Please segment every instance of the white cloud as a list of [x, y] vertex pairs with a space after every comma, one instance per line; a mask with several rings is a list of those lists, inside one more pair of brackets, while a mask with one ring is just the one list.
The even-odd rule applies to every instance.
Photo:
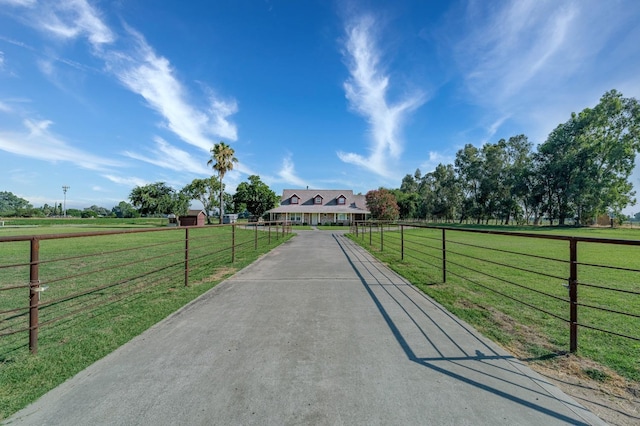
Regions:
[[[559, 78], [575, 69], [582, 58], [579, 51], [567, 52], [568, 43], [572, 41], [571, 37], [572, 29], [579, 14], [576, 5], [570, 2], [558, 4], [552, 2], [546, 3], [533, 0], [519, 0], [505, 3], [493, 13], [494, 4], [472, 3], [468, 12], [469, 33], [456, 47], [457, 57], [466, 72], [465, 79], [470, 92], [479, 97], [480, 101], [500, 103], [509, 100], [539, 76], [550, 77], [547, 73], [550, 69], [555, 69], [558, 61], [563, 61], [563, 67], [556, 70]], [[487, 19], [477, 19], [485, 15]], [[486, 96], [490, 92], [492, 96]]]
[[487, 134], [483, 142], [484, 143], [489, 141], [497, 132], [503, 124], [510, 116], [511, 115], [507, 114], [497, 118], [497, 119], [490, 124], [486, 130]]
[[123, 166], [120, 162], [108, 159], [85, 152], [74, 147], [48, 130], [52, 123], [48, 120], [35, 121], [26, 118], [23, 123], [26, 128], [27, 132], [0, 132], [0, 149], [18, 155], [55, 163], [61, 161], [72, 163], [81, 168], [93, 170], [105, 170], [110, 168]]
[[290, 153], [283, 160], [281, 169], [278, 172], [278, 181], [287, 184], [302, 188], [303, 187], [308, 186], [308, 183], [298, 176], [295, 171], [295, 166], [293, 162]]
[[26, 8], [25, 23], [41, 31], [61, 39], [74, 39], [85, 35], [94, 48], [115, 41], [115, 35], [101, 20], [99, 12], [85, 0], [48, 1], [26, 0], [0, 0], [0, 4], [4, 3], [13, 6]]
[[9, 113], [12, 111], [11, 107], [5, 103], [1, 101], [0, 102], [0, 112]]
[[55, 68], [53, 64], [50, 60], [44, 60], [42, 59], [37, 61], [37, 63], [38, 67], [43, 74], [48, 77], [52, 77], [55, 73]]
[[[640, 65], [640, 52], [637, 48], [637, 21], [640, 17], [640, 2], [603, 2], [596, 0], [545, 2], [534, 0], [509, 0], [498, 3], [469, 1], [461, 19], [445, 22], [447, 28], [455, 27], [461, 36], [449, 46], [462, 74], [465, 90], [463, 94], [471, 103], [488, 108], [483, 118], [489, 122], [503, 124], [506, 120], [520, 128], [525, 127], [531, 139], [540, 143], [556, 125], [567, 120], [572, 113], [594, 105], [605, 91], [620, 87], [630, 81], [635, 93], [622, 92], [627, 96], [639, 96], [640, 75], [629, 71]], [[489, 128], [489, 138], [497, 128]]]
[[144, 186], [150, 183], [149, 181], [140, 178], [134, 177], [117, 176], [110, 174], [103, 174], [102, 176], [112, 182], [132, 188], [138, 186]]
[[206, 167], [206, 161], [196, 160], [187, 152], [173, 146], [160, 137], [154, 137], [155, 148], [149, 156], [129, 151], [125, 151], [123, 154], [131, 158], [175, 171], [187, 171], [198, 174], [211, 174], [211, 169]]
[[36, 5], [37, 4], [37, 0], [0, 0], [0, 4], [6, 4], [12, 6], [28, 7], [32, 7]]
[[342, 161], [360, 166], [383, 176], [390, 176], [389, 159], [398, 159], [403, 149], [401, 138], [402, 125], [408, 114], [425, 102], [425, 96], [421, 93], [414, 93], [406, 96], [398, 102], [391, 104], [387, 101], [389, 85], [389, 76], [385, 74], [380, 65], [380, 53], [375, 43], [373, 30], [377, 22], [370, 16], [364, 16], [350, 23], [346, 28], [347, 38], [345, 45], [347, 62], [351, 77], [343, 84], [351, 109], [366, 118], [370, 127], [372, 141], [367, 158], [361, 154], [339, 152], [338, 156]]
[[38, 20], [32, 23], [40, 29], [63, 39], [73, 39], [85, 35], [94, 47], [99, 47], [103, 44], [112, 43], [115, 39], [115, 35], [102, 21], [97, 10], [84, 0], [67, 0], [60, 2], [49, 2], [47, 1], [39, 3], [37, 8], [32, 8], [38, 12]]
[[423, 175], [430, 172], [434, 171], [436, 167], [440, 164], [448, 165], [449, 164], [454, 164], [455, 160], [455, 157], [446, 155], [436, 152], [429, 152], [429, 158], [422, 163], [421, 163], [419, 168]]
[[[45, 2], [32, 9], [32, 18], [28, 21], [40, 30], [64, 39], [87, 38], [94, 48], [93, 54], [105, 61], [108, 70], [126, 87], [133, 92], [142, 96], [151, 108], [159, 113], [166, 120], [164, 126], [185, 142], [208, 151], [214, 143], [213, 137], [222, 138], [233, 141], [237, 140], [237, 127], [227, 119], [238, 111], [236, 100], [225, 100], [216, 96], [209, 90], [209, 105], [200, 110], [189, 103], [187, 91], [177, 78], [169, 60], [157, 54], [140, 33], [126, 26], [128, 40], [133, 46], [132, 51], [123, 51], [110, 48], [116, 37], [114, 33], [103, 21], [98, 10], [90, 5], [86, 0], [70, 0], [65, 2]], [[51, 61], [40, 61], [39, 65], [44, 74], [50, 76], [55, 72]], [[55, 58], [77, 68], [79, 64]]]
[[147, 101], [149, 106], [163, 116], [166, 120], [165, 126], [185, 142], [207, 151], [214, 145], [213, 136], [225, 138], [233, 141], [237, 140], [237, 130], [235, 125], [227, 120], [228, 116], [236, 113], [238, 109], [235, 101], [224, 101], [210, 94], [210, 104], [207, 113], [199, 110], [188, 103], [186, 90], [175, 76], [175, 72], [170, 63], [166, 58], [157, 55], [141, 34], [129, 28], [129, 33], [135, 43], [135, 50], [130, 55], [122, 52], [111, 52], [105, 56], [109, 69], [129, 90], [140, 95]]

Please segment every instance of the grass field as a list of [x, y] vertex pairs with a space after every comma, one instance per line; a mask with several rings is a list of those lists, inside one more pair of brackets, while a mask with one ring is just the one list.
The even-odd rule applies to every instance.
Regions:
[[[511, 237], [446, 230], [447, 266], [447, 282], [443, 283], [441, 230], [425, 229], [406, 229], [404, 233], [404, 261], [400, 256], [401, 238], [399, 231], [365, 233], [353, 238], [456, 315], [471, 323], [487, 336], [507, 347], [524, 351], [523, 356], [532, 359], [545, 359], [569, 350], [569, 309], [567, 283], [569, 275], [569, 243], [565, 241]], [[640, 338], [640, 271], [640, 246], [620, 246], [580, 242], [578, 246], [578, 302], [592, 307], [578, 306], [578, 323]], [[640, 382], [640, 342], [585, 328], [578, 327], [578, 354], [609, 368], [631, 381]], [[518, 231], [582, 237], [627, 239], [640, 240], [640, 229], [584, 228], [580, 229], [522, 228]], [[587, 284], [631, 292], [627, 293], [586, 286]], [[599, 309], [622, 311], [636, 316], [616, 314]], [[486, 229], [505, 230], [499, 227], [482, 227]]]
[[[41, 294], [40, 325], [37, 355], [30, 355], [28, 345], [28, 335], [26, 331], [0, 337], [0, 420], [18, 410], [197, 297], [291, 236], [261, 230], [237, 228], [234, 237], [230, 227], [204, 227], [189, 229], [189, 287], [184, 286], [185, 230], [176, 228], [158, 232], [132, 233], [90, 237], [40, 240], [40, 274], [41, 286], [49, 287]], [[15, 286], [22, 287], [0, 293], [0, 334], [28, 327], [29, 265], [29, 242], [0, 243], [0, 289]], [[86, 232], [89, 227], [64, 225], [20, 229], [19, 235]], [[16, 228], [0, 229], [0, 236], [16, 235]], [[235, 262], [231, 262], [231, 238], [235, 238]], [[107, 224], [90, 231], [115, 229]], [[116, 229], [121, 229], [122, 223], [117, 223]]]
[[[0, 218], [4, 223], [4, 228], [19, 227], [54, 227], [65, 226], [102, 227], [151, 227], [166, 226], [169, 221], [165, 218], [80, 218], [68, 217], [66, 218]], [[4, 229], [0, 226], [0, 231]]]

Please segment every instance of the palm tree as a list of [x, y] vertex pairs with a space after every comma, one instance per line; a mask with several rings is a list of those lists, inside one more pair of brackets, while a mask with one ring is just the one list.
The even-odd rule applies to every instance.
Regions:
[[223, 196], [224, 192], [223, 179], [226, 172], [230, 171], [238, 161], [236, 157], [234, 157], [234, 150], [225, 143], [221, 141], [220, 143], [215, 144], [213, 148], [210, 149], [211, 156], [206, 165], [212, 165], [212, 168], [218, 172], [220, 183], [220, 216], [219, 223], [222, 224], [223, 220]]

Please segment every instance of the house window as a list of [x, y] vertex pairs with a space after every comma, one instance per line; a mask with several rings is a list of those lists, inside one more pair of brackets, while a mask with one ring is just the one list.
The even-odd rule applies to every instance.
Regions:
[[290, 200], [291, 204], [297, 204], [299, 203], [299, 199], [296, 195], [292, 196]]
[[345, 197], [341, 196], [337, 199], [337, 203], [340, 205], [344, 205], [345, 203]]
[[322, 197], [318, 195], [314, 199], [314, 204], [322, 204]]
[[337, 216], [337, 220], [340, 221], [346, 221], [347, 219], [347, 214], [345, 213], [338, 213]]
[[301, 222], [302, 220], [302, 218], [301, 213], [291, 213], [289, 216], [290, 221], [295, 222]]

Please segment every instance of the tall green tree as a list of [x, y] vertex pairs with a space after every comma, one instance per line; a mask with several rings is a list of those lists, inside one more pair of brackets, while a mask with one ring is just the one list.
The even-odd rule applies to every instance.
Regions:
[[203, 179], [195, 179], [184, 187], [181, 192], [191, 199], [197, 200], [201, 202], [207, 217], [207, 223], [211, 224], [210, 216], [210, 212], [218, 205], [220, 193], [220, 181], [213, 176]]
[[112, 214], [119, 218], [130, 218], [139, 217], [139, 214], [132, 205], [122, 200], [118, 205], [112, 208]]
[[482, 213], [482, 205], [481, 182], [483, 173], [482, 168], [483, 164], [480, 152], [476, 147], [471, 144], [466, 144], [464, 148], [460, 150], [456, 153], [455, 164], [455, 170], [460, 180], [463, 199], [461, 205], [460, 221], [475, 217], [480, 224]]
[[242, 182], [238, 185], [236, 193], [233, 197], [234, 205], [239, 205], [244, 204], [248, 212], [254, 216], [261, 217], [268, 210], [273, 208], [278, 204], [279, 198], [275, 192], [270, 189], [270, 187], [261, 181], [259, 176], [255, 175], [248, 176], [248, 182]]
[[177, 192], [163, 182], [156, 183], [135, 187], [131, 192], [129, 197], [134, 207], [138, 210], [141, 215], [146, 215], [169, 214], [183, 215], [187, 213], [189, 204], [189, 199], [184, 194]]
[[220, 210], [220, 216], [219, 223], [222, 224], [224, 211], [224, 205], [223, 196], [224, 188], [223, 179], [225, 174], [233, 169], [234, 164], [238, 162], [237, 158], [234, 156], [235, 152], [232, 148], [222, 141], [216, 144], [210, 151], [211, 157], [206, 164], [213, 167], [212, 168], [218, 172], [220, 184], [219, 206]]
[[411, 219], [419, 217], [420, 196], [419, 195], [419, 185], [421, 178], [421, 173], [418, 168], [413, 175], [407, 174], [403, 179], [399, 190], [392, 191], [396, 198], [399, 209], [400, 218], [405, 219]]
[[438, 164], [434, 171], [428, 174], [431, 185], [430, 191], [432, 195], [432, 216], [438, 219], [442, 219], [446, 221], [452, 221], [457, 214], [462, 196], [462, 194], [459, 183], [452, 165], [448, 165]]
[[399, 217], [402, 219], [412, 219], [418, 217], [418, 208], [420, 201], [419, 194], [415, 191], [410, 192], [404, 191], [402, 189], [391, 190], [396, 199], [399, 210]]
[[535, 201], [533, 184], [534, 164], [534, 159], [532, 151], [532, 144], [524, 134], [520, 134], [509, 138], [505, 145], [506, 153], [506, 163], [505, 184], [508, 189], [507, 197], [502, 203], [502, 209], [504, 217], [504, 223], [509, 224], [512, 216], [520, 223], [528, 222], [528, 218], [534, 208]]
[[598, 105], [592, 109], [586, 108], [578, 114], [573, 113], [570, 120], [558, 126], [538, 149], [542, 175], [545, 183], [547, 210], [551, 218], [557, 217], [561, 224], [568, 217], [575, 216], [582, 224], [592, 220], [598, 215], [610, 211], [617, 215], [627, 206], [635, 204], [635, 193], [632, 189], [632, 185], [628, 180], [635, 165], [635, 158], [640, 149], [640, 105], [635, 98], [623, 98], [621, 93], [613, 90], [604, 94]]
[[0, 194], [0, 213], [5, 216], [15, 215], [19, 211], [32, 210], [32, 205], [28, 201], [22, 198], [17, 196], [10, 192], [2, 191]]

